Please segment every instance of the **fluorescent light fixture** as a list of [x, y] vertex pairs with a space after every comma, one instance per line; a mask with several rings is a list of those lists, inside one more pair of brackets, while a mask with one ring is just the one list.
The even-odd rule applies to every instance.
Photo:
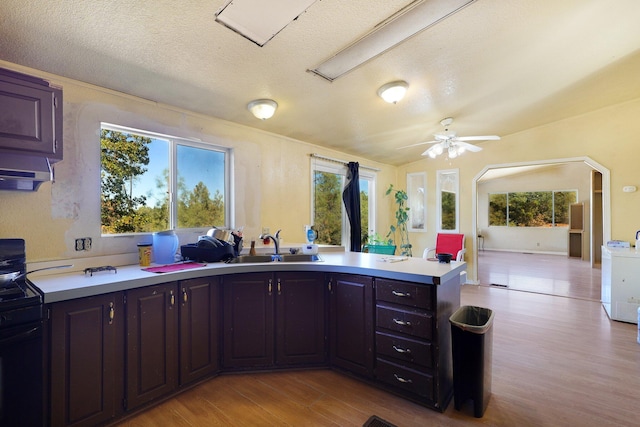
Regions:
[[278, 105], [275, 101], [268, 99], [259, 99], [249, 102], [247, 107], [255, 117], [259, 119], [264, 120], [271, 118], [274, 114], [276, 110]]
[[317, 0], [231, 0], [217, 12], [215, 20], [262, 47], [285, 27], [294, 20]]
[[370, 32], [315, 68], [309, 71], [326, 79], [332, 81], [359, 66], [391, 49], [407, 39], [426, 29], [477, 0], [417, 0], [379, 24]]
[[405, 81], [395, 81], [386, 84], [379, 88], [377, 94], [386, 102], [395, 104], [403, 98], [407, 91], [409, 84]]

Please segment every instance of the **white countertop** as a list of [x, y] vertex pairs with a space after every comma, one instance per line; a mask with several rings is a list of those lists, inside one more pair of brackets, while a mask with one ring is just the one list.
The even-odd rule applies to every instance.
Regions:
[[466, 269], [466, 263], [462, 262], [440, 263], [419, 258], [409, 258], [396, 262], [384, 262], [389, 258], [397, 259], [402, 257], [364, 253], [341, 252], [320, 252], [321, 261], [309, 262], [229, 263], [209, 263], [203, 267], [167, 273], [153, 273], [145, 271], [139, 265], [128, 265], [117, 267], [117, 273], [110, 271], [96, 272], [91, 276], [80, 271], [52, 270], [28, 277], [30, 281], [44, 292], [44, 303], [50, 303], [119, 291], [174, 281], [209, 276], [251, 272], [310, 271], [357, 274], [428, 284], [439, 283], [461, 273]]
[[610, 254], [612, 256], [617, 257], [636, 258], [640, 258], [640, 251], [635, 248], [622, 248], [602, 246], [603, 254], [606, 253]]

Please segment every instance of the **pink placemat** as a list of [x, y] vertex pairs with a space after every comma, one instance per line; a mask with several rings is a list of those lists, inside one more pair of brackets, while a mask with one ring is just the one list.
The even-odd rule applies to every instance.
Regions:
[[156, 273], [162, 273], [178, 271], [189, 269], [203, 267], [207, 265], [193, 262], [188, 263], [172, 264], [153, 267], [144, 268], [141, 270]]

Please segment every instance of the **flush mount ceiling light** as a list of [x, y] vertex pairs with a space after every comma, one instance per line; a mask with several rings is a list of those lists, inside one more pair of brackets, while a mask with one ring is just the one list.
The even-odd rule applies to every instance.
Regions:
[[257, 99], [259, 100], [254, 100], [248, 103], [247, 107], [250, 112], [258, 119], [265, 120], [271, 118], [274, 114], [276, 110], [278, 105], [275, 101], [268, 99]]
[[384, 85], [378, 89], [377, 94], [386, 102], [395, 104], [403, 98], [407, 91], [409, 84], [405, 81], [394, 81]]
[[426, 29], [477, 0], [416, 0], [407, 6], [374, 27], [370, 32], [345, 48], [315, 68], [309, 71], [327, 80], [332, 81], [359, 66], [389, 50], [409, 38]]
[[317, 0], [229, 0], [226, 5], [216, 12], [215, 20], [256, 44], [262, 47], [285, 27], [310, 7]]

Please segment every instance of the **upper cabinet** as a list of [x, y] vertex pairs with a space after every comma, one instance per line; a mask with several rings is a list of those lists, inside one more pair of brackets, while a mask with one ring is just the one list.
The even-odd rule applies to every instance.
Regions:
[[34, 77], [0, 68], [0, 152], [27, 155], [41, 155], [48, 158], [51, 163], [62, 160], [63, 155], [62, 132], [63, 126], [62, 103], [62, 90], [49, 86], [48, 82]]

